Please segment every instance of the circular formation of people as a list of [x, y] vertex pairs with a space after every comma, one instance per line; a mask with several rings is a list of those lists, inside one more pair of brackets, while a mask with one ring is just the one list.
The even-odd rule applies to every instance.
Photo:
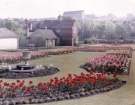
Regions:
[[[59, 77], [55, 77], [46, 82], [38, 82], [36, 85], [32, 79], [28, 81], [20, 78], [24, 78], [31, 77], [41, 76], [40, 74], [48, 75], [46, 71], [45, 70], [39, 71], [41, 70], [34, 72], [22, 73], [21, 69], [19, 73], [17, 72], [13, 72], [6, 70], [6, 72], [1, 72], [0, 74], [0, 78], [12, 78], [16, 79], [16, 82], [8, 82], [1, 79], [0, 82], [0, 105], [7, 105], [28, 104], [32, 104], [45, 103], [54, 101], [58, 101], [72, 99], [89, 96], [96, 94], [97, 94], [110, 91], [114, 89], [120, 88], [122, 86], [127, 82], [119, 79], [118, 79], [117, 75], [124, 75], [122, 74], [128, 75], [130, 70], [130, 66], [132, 54], [132, 49], [129, 47], [115, 48], [117, 47], [101, 47], [97, 47], [95, 48], [86, 46], [88, 47], [78, 48], [72, 48], [64, 50], [64, 49], [60, 50], [56, 50], [48, 52], [44, 50], [32, 51], [31, 50], [32, 59], [35, 59], [40, 57], [44, 57], [50, 55], [55, 55], [71, 53], [77, 51], [92, 51], [92, 49], [93, 48], [94, 51], [101, 51], [109, 49], [113, 49], [112, 50], [111, 52], [106, 52], [105, 55], [93, 57], [88, 58], [88, 62], [87, 60], [86, 63], [79, 66], [88, 72], [83, 71], [79, 74], [67, 74], [67, 76]], [[0, 52], [0, 60], [1, 62], [14, 63], [21, 62], [22, 60], [22, 53], [20, 52]], [[59, 70], [50, 71], [53, 69], [49, 69], [48, 73], [57, 73]]]

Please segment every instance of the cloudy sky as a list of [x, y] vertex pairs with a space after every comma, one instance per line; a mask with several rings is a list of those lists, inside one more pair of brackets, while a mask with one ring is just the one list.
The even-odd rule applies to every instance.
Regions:
[[63, 13], [63, 11], [78, 10], [85, 10], [85, 13], [88, 14], [95, 14], [100, 16], [102, 15], [106, 15], [110, 13], [111, 13], [119, 17], [124, 16], [129, 13], [133, 13], [135, 16], [135, 0], [0, 0], [0, 18], [11, 18], [15, 17], [20, 18], [38, 18], [53, 17], [57, 17], [58, 15]]

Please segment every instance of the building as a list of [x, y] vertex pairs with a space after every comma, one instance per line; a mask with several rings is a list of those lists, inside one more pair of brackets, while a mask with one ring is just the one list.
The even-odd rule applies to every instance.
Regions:
[[85, 14], [83, 10], [78, 10], [80, 11], [66, 11], [63, 13], [63, 17], [66, 18], [70, 18], [76, 20], [77, 23], [81, 24], [78, 28], [78, 30], [81, 29], [80, 32], [80, 39], [85, 39], [86, 35], [85, 37], [84, 31], [84, 27], [83, 26], [85, 18]]
[[15, 33], [6, 28], [0, 28], [0, 50], [16, 50], [18, 47], [18, 35]]
[[38, 29], [43, 29], [47, 28], [53, 31], [55, 34], [59, 39], [59, 45], [62, 46], [73, 46], [78, 44], [78, 31], [77, 29], [75, 20], [67, 18], [66, 19], [62, 18], [63, 19], [48, 20], [40, 21], [36, 22], [38, 21], [31, 21], [29, 25], [30, 29], [30, 32], [32, 32]]
[[78, 11], [67, 11], [63, 13], [63, 17], [69, 17], [75, 20], [81, 20], [82, 21], [84, 17], [84, 11], [82, 10]]
[[49, 29], [38, 29], [36, 30], [30, 34], [29, 39], [29, 44], [35, 46], [33, 47], [38, 47], [51, 48], [55, 47], [59, 41], [59, 38], [55, 35], [53, 31]]

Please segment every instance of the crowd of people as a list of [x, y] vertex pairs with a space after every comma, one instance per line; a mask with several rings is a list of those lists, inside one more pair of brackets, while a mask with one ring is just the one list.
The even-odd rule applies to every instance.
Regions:
[[128, 54], [118, 53], [109, 53], [107, 54], [102, 56], [92, 57], [94, 58], [89, 58], [88, 62], [85, 64], [81, 66], [83, 68], [87, 70], [88, 71], [95, 71], [102, 72], [115, 73], [120, 74], [125, 73], [129, 73], [130, 61], [129, 57], [128, 59]]
[[[121, 87], [125, 82], [126, 81], [121, 81], [115, 78], [111, 79], [108, 79], [108, 74], [104, 73], [83, 73], [83, 71], [80, 75], [74, 74], [68, 74], [68, 76], [59, 78], [57, 77], [54, 78], [49, 80], [48, 82], [40, 82], [36, 84], [35, 85], [31, 79], [28, 83], [23, 80], [18, 80], [15, 82], [10, 83], [0, 80], [0, 104], [3, 105], [5, 104], [3, 103], [10, 103], [5, 105], [10, 105], [23, 104], [28, 103], [26, 104], [35, 103], [48, 102], [53, 101], [57, 101], [65, 99], [68, 99], [77, 98], [94, 94], [102, 92], [110, 91], [110, 90]], [[25, 100], [22, 99], [25, 98]]]

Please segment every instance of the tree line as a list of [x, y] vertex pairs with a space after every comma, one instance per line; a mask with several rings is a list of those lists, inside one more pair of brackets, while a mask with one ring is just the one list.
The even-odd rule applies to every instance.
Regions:
[[[80, 41], [93, 40], [108, 40], [106, 41], [113, 40], [121, 40], [126, 41], [126, 40], [130, 41], [134, 41], [135, 39], [135, 17], [134, 17], [130, 19], [129, 18], [125, 19], [102, 19], [85, 19], [82, 21], [76, 21], [79, 32], [79, 37]], [[26, 35], [26, 20], [24, 19], [0, 19], [0, 28], [3, 27], [5, 27], [15, 32], [19, 35]]]
[[118, 40], [129, 41], [134, 41], [135, 39], [135, 18], [133, 19], [127, 19], [119, 20], [121, 19], [115, 20], [98, 20], [94, 19], [88, 20], [84, 20], [80, 22], [78, 20], [79, 32], [80, 40], [93, 40], [91, 39], [100, 40], [108, 40], [106, 41], [112, 40], [116, 40], [120, 41]]

